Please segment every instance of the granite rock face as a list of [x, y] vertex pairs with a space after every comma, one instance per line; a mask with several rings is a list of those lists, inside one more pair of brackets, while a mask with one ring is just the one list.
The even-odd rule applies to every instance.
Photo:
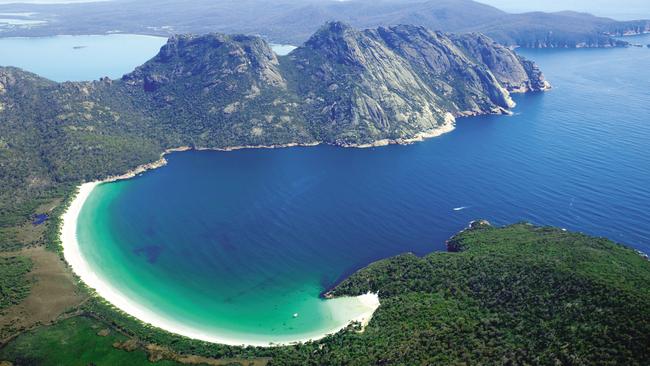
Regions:
[[365, 30], [357, 30], [338, 21], [326, 24], [301, 47], [293, 51], [288, 57], [297, 93], [303, 101], [303, 111], [311, 125], [323, 135], [332, 137], [334, 143], [342, 144], [367, 143], [380, 138], [399, 141], [450, 123], [452, 117], [493, 113], [504, 113], [514, 105], [508, 91], [521, 92], [542, 90], [548, 87], [542, 74], [531, 61], [524, 60], [508, 49], [479, 34], [456, 36], [430, 31], [422, 27], [404, 25]]
[[[198, 119], [209, 133], [199, 143], [204, 146], [227, 144], [220, 136], [237, 136], [242, 144], [288, 144], [287, 137], [301, 143], [318, 141], [347, 146], [372, 144], [378, 141], [404, 141], [452, 125], [454, 117], [492, 113], [506, 113], [514, 104], [508, 93], [543, 90], [549, 87], [536, 65], [480, 34], [453, 35], [430, 31], [423, 27], [405, 25], [358, 30], [340, 22], [330, 22], [323, 26], [303, 45], [284, 57], [277, 58], [266, 42], [257, 37], [212, 34], [201, 36], [184, 35], [172, 37], [156, 57], [123, 78], [124, 87], [142, 100], [141, 104], [173, 123], [172, 119]], [[141, 94], [133, 92], [133, 87], [143, 90]], [[191, 117], [183, 116], [184, 111], [191, 111]]]
[[550, 85], [545, 79], [543, 74], [535, 63], [520, 56], [484, 35], [476, 33], [469, 33], [452, 37], [455, 43], [468, 54], [473, 58], [479, 62], [485, 64], [501, 84], [504, 87], [510, 92], [518, 92], [541, 91], [548, 89]]
[[178, 35], [171, 37], [154, 58], [123, 78], [127, 82], [131, 84], [142, 84], [149, 91], [153, 91], [165, 83], [171, 83], [194, 75], [199, 76], [206, 82], [218, 85], [238, 76], [247, 74], [251, 71], [257, 82], [274, 86], [282, 86], [284, 82], [278, 69], [278, 61], [274, 52], [269, 48], [267, 43], [257, 37], [239, 36], [231, 36], [220, 34], [209, 34], [204, 36], [188, 35]]

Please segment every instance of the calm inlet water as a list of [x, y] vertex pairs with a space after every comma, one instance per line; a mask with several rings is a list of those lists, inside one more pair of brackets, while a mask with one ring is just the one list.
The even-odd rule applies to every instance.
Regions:
[[[168, 38], [151, 36], [128, 34], [112, 34], [108, 35], [86, 35], [78, 36], [64, 35], [48, 37], [36, 37], [26, 38], [20, 37], [0, 38], [0, 66], [16, 66], [58, 82], [95, 80], [106, 76], [116, 79], [129, 72], [155, 55], [166, 42]], [[279, 55], [286, 54], [296, 47], [289, 45], [271, 44], [272, 49]]]
[[327, 146], [227, 152], [186, 152], [169, 155], [169, 165], [128, 181], [100, 185], [91, 195], [80, 214], [78, 233], [83, 255], [97, 272], [121, 291], [157, 313], [204, 331], [251, 339], [288, 340], [325, 329], [338, 321], [318, 295], [341, 277], [377, 259], [409, 251], [421, 254], [445, 249], [444, 241], [477, 217], [499, 225], [525, 220], [604, 236], [648, 252], [650, 248], [650, 227], [646, 221], [650, 202], [650, 48], [631, 48], [610, 50], [565, 50], [524, 52], [538, 62], [555, 88], [549, 92], [516, 96], [515, 116], [490, 116], [458, 120], [456, 131], [419, 144], [368, 149], [346, 149]]
[[95, 80], [105, 76], [116, 79], [129, 72], [155, 55], [165, 42], [167, 38], [140, 35], [124, 34], [113, 34], [111, 35], [97, 35], [75, 36], [66, 35], [47, 37], [21, 38], [0, 38], [0, 65], [19, 67], [55, 81], [72, 81]]

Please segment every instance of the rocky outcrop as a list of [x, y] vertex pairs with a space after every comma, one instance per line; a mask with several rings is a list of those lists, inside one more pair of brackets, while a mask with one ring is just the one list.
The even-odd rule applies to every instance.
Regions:
[[[399, 141], [450, 123], [450, 117], [491, 113], [504, 113], [514, 105], [507, 89], [514, 91], [542, 90], [546, 87], [542, 74], [533, 72], [533, 63], [527, 64], [510, 50], [496, 44], [484, 36], [476, 34], [460, 37], [430, 31], [422, 27], [404, 25], [366, 30], [358, 30], [339, 22], [330, 22], [313, 35], [303, 46], [293, 51], [288, 57], [296, 92], [304, 102], [302, 109], [312, 127], [319, 135], [328, 136], [337, 144], [366, 143], [380, 139]], [[488, 61], [478, 55], [491, 54]]]
[[[135, 81], [148, 78], [152, 79], [161, 78], [171, 79], [193, 75], [201, 75], [208, 79], [217, 81], [235, 74], [242, 74], [250, 70], [262, 81], [271, 85], [280, 85], [284, 83], [278, 69], [278, 61], [275, 54], [270, 48], [267, 43], [258, 37], [238, 36], [230, 36], [222, 34], [210, 34], [201, 36], [193, 35], [180, 35], [172, 36], [153, 59], [124, 77], [125, 80]], [[174, 67], [170, 71], [170, 66]], [[159, 72], [165, 75], [157, 74]]]
[[614, 22], [600, 27], [600, 31], [605, 35], [618, 37], [625, 36], [638, 35], [648, 33], [650, 33], [650, 20], [629, 20], [631, 21]]
[[509, 15], [508, 17], [511, 22], [508, 26], [504, 26], [504, 20], [498, 20], [470, 29], [479, 31], [495, 39], [500, 43], [508, 46], [530, 48], [603, 48], [622, 47], [630, 45], [627, 41], [614, 38], [620, 36], [638, 34], [645, 32], [650, 24], [649, 20], [615, 21], [609, 18], [597, 17], [589, 14], [569, 11], [550, 13], [535, 12]]
[[250, 90], [253, 85], [257, 88], [268, 87], [285, 87], [285, 82], [278, 68], [279, 64], [275, 54], [270, 48], [268, 44], [259, 37], [237, 36], [231, 36], [220, 34], [209, 34], [204, 36], [188, 35], [179, 35], [171, 37], [154, 58], [122, 78], [130, 85], [142, 85], [146, 91], [154, 91], [165, 85], [195, 77], [201, 80], [204, 87], [212, 88], [217, 87], [225, 88], [232, 91], [239, 87], [244, 86]]
[[448, 252], [460, 252], [466, 249], [464, 245], [462, 240], [459, 240], [459, 235], [467, 231], [480, 230], [494, 228], [489, 221], [482, 219], [477, 219], [479, 220], [474, 220], [469, 223], [468, 227], [464, 229], [460, 232], [449, 239], [445, 242]]
[[549, 89], [551, 85], [546, 81], [543, 74], [535, 63], [520, 56], [484, 35], [475, 33], [469, 33], [455, 36], [452, 36], [453, 41], [465, 52], [479, 62], [485, 64], [503, 86], [510, 92], [518, 92], [541, 91]]
[[382, 139], [396, 139], [415, 136], [418, 132], [434, 129], [445, 123], [445, 117], [448, 111], [442, 105], [437, 94], [410, 63], [380, 37], [378, 30], [360, 31], [340, 23], [329, 23], [318, 32], [302, 47], [291, 53], [288, 60], [295, 71], [293, 81], [297, 93], [303, 101], [303, 111], [312, 128], [321, 135], [328, 136], [335, 144], [348, 145], [358, 143], [363, 144]]

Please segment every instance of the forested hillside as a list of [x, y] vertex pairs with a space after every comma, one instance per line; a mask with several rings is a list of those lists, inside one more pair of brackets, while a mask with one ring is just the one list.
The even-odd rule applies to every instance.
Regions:
[[[93, 344], [92, 353], [83, 352], [84, 359], [100, 365], [103, 360], [132, 358], [135, 364], [150, 365], [140, 354], [145, 349], [151, 359], [179, 360], [188, 355], [224, 360], [224, 364], [245, 365], [417, 365], [423, 364], [540, 365], [646, 365], [650, 355], [650, 263], [636, 252], [608, 240], [548, 227], [538, 227], [524, 223], [498, 228], [480, 220], [448, 241], [448, 252], [432, 253], [423, 257], [406, 254], [374, 263], [352, 275], [329, 292], [331, 296], [354, 295], [372, 291], [378, 292], [381, 304], [367, 327], [360, 333], [355, 327], [312, 343], [276, 348], [243, 348], [217, 345], [188, 339], [148, 327], [94, 299], [82, 307], [84, 314], [91, 318], [62, 322], [21, 336], [0, 350], [0, 359], [26, 360], [15, 365], [37, 364], [52, 365], [68, 357], [66, 352], [81, 352], [84, 344]], [[89, 327], [110, 329], [121, 338], [131, 340], [112, 347]], [[56, 352], [51, 354], [42, 347], [30, 347], [45, 343], [56, 346]], [[134, 351], [130, 357], [124, 349]]]

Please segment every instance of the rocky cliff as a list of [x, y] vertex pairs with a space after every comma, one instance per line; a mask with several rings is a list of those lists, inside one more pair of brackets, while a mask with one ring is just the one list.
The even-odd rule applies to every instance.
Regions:
[[456, 36], [407, 25], [359, 31], [341, 22], [330, 22], [317, 31], [306, 43], [285, 57], [276, 57], [266, 42], [257, 37], [212, 34], [203, 36], [178, 36], [171, 38], [156, 57], [123, 78], [118, 90], [125, 90], [170, 126], [181, 120], [196, 120], [205, 131], [194, 143], [203, 146], [282, 144], [294, 142], [324, 142], [345, 146], [404, 141], [451, 126], [454, 117], [491, 113], [504, 113], [514, 105], [508, 93], [543, 90], [549, 87], [536, 65], [480, 34]]
[[532, 61], [528, 60], [495, 42], [485, 35], [474, 33], [469, 33], [465, 34], [452, 36], [454, 43], [460, 47], [464, 52], [480, 63], [484, 64], [494, 75], [503, 86], [510, 92], [518, 92], [541, 91], [550, 88], [550, 84], [546, 81], [544, 76], [536, 64]]

